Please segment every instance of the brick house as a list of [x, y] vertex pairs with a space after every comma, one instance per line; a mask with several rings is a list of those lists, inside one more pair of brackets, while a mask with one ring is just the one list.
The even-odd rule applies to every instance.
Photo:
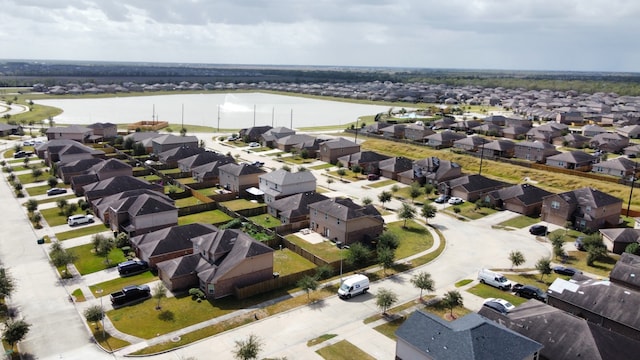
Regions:
[[382, 233], [384, 225], [384, 221], [381, 215], [374, 206], [370, 205], [365, 206], [354, 203], [351, 199], [345, 198], [334, 198], [309, 204], [310, 214], [310, 229], [333, 241], [339, 241], [346, 245], [356, 242], [369, 242], [373, 240]]
[[355, 153], [360, 152], [360, 145], [350, 140], [341, 137], [336, 139], [330, 140], [323, 142], [320, 146], [319, 152], [319, 156], [320, 160], [329, 163], [333, 164], [337, 162], [339, 157], [349, 155]]
[[595, 231], [601, 228], [617, 226], [619, 223], [622, 204], [622, 200], [593, 188], [586, 187], [580, 189], [552, 195], [543, 198], [543, 204], [541, 214], [541, 220], [549, 222], [564, 227], [567, 222], [571, 222], [576, 229], [590, 231]]

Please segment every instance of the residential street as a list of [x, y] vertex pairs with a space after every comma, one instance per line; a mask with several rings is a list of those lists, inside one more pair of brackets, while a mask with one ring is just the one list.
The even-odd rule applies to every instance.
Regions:
[[[538, 241], [524, 229], [514, 231], [494, 230], [491, 226], [504, 220], [509, 212], [500, 212], [480, 220], [464, 222], [442, 213], [430, 220], [443, 234], [447, 243], [446, 249], [440, 257], [428, 264], [408, 272], [371, 284], [371, 293], [345, 301], [336, 296], [258, 321], [191, 345], [179, 350], [148, 358], [159, 359], [180, 359], [190, 357], [197, 359], [231, 359], [234, 341], [243, 339], [250, 333], [260, 337], [265, 345], [260, 357], [286, 357], [290, 359], [319, 359], [316, 349], [340, 340], [347, 339], [375, 358], [394, 358], [395, 343], [371, 328], [379, 323], [363, 325], [362, 320], [381, 311], [375, 305], [375, 293], [381, 288], [390, 289], [398, 295], [398, 304], [416, 299], [420, 292], [408, 281], [415, 272], [425, 271], [430, 272], [437, 285], [437, 294], [441, 294], [453, 288], [455, 282], [464, 279], [476, 279], [477, 272], [481, 267], [506, 268], [512, 266], [507, 255], [513, 250], [519, 250], [526, 256], [526, 263], [521, 266], [531, 268], [539, 258], [550, 256], [550, 244]], [[82, 308], [100, 300], [88, 298], [88, 302], [81, 305], [74, 305], [68, 301], [68, 291], [78, 287], [75, 283], [66, 288], [58, 280], [54, 269], [47, 261], [46, 246], [36, 244], [37, 237], [27, 219], [25, 210], [15, 198], [5, 179], [0, 187], [6, 214], [0, 221], [3, 241], [0, 245], [0, 256], [19, 286], [10, 301], [18, 307], [21, 316], [34, 325], [27, 337], [19, 346], [22, 351], [33, 355], [32, 359], [100, 359], [121, 358], [124, 353], [106, 354], [92, 344], [81, 314]], [[370, 183], [365, 180], [355, 183], [344, 183], [337, 181], [331, 184], [332, 196], [341, 194], [358, 200], [366, 196], [377, 202], [377, 195], [387, 187], [374, 189], [364, 186]], [[245, 152], [241, 149], [232, 148], [211, 140], [212, 135], [195, 134], [205, 141], [207, 147], [226, 153], [241, 154], [243, 161], [264, 161], [266, 167], [278, 168], [283, 165], [271, 157]], [[472, 310], [479, 310], [482, 300], [463, 291], [465, 306]], [[306, 342], [318, 336], [330, 333], [338, 336], [316, 347], [307, 347]], [[324, 171], [315, 170], [319, 185], [326, 186]], [[112, 273], [102, 271], [103, 275], [92, 275], [91, 284], [104, 277], [114, 277]], [[398, 208], [401, 202], [394, 200], [384, 206], [391, 208]], [[141, 343], [136, 346], [142, 348], [146, 343]]]

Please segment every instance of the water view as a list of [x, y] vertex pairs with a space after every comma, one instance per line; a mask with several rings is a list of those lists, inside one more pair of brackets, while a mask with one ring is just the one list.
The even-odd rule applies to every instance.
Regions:
[[60, 108], [65, 111], [54, 119], [57, 124], [90, 124], [98, 122], [129, 123], [145, 120], [152, 120], [155, 113], [156, 120], [180, 124], [184, 119], [184, 124], [207, 126], [224, 129], [236, 129], [259, 125], [283, 126], [296, 128], [329, 125], [341, 125], [356, 121], [359, 116], [388, 112], [389, 106], [369, 105], [310, 99], [298, 97], [256, 93], [183, 94], [133, 97], [118, 97], [95, 99], [65, 99], [37, 100], [36, 103]]

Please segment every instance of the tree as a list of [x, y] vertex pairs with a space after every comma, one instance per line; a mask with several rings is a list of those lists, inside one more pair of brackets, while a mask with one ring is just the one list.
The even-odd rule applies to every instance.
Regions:
[[37, 200], [33, 199], [29, 199], [26, 203], [26, 207], [29, 213], [32, 213], [37, 210], [38, 206], [38, 204]]
[[377, 246], [378, 248], [383, 247], [385, 247], [396, 250], [399, 245], [399, 241], [398, 236], [394, 233], [389, 231], [385, 231], [377, 237]]
[[588, 266], [593, 266], [594, 262], [606, 257], [607, 253], [607, 249], [605, 247], [591, 246], [587, 248], [587, 253], [586, 262]]
[[61, 198], [56, 201], [56, 204], [60, 211], [60, 214], [62, 214], [64, 209], [68, 204], [67, 200]]
[[624, 252], [636, 255], [640, 255], [640, 244], [636, 242], [627, 245]]
[[386, 269], [392, 267], [394, 263], [395, 252], [394, 250], [387, 247], [378, 247], [377, 252], [377, 261], [383, 268], [383, 274], [387, 275], [386, 274]]
[[72, 215], [77, 211], [78, 207], [77, 203], [69, 203], [64, 210], [64, 213], [67, 217]]
[[365, 205], [366, 206], [371, 204], [372, 203], [372, 199], [368, 197], [364, 197], [362, 200], [363, 205]]
[[123, 145], [123, 149], [128, 150], [132, 150], [135, 144], [135, 142], [133, 138], [132, 137], [128, 137], [124, 139], [122, 145]]
[[399, 218], [404, 220], [403, 227], [406, 228], [407, 226], [407, 221], [410, 220], [414, 219], [416, 214], [416, 209], [412, 206], [408, 204], [402, 202], [402, 206], [398, 215]]
[[300, 155], [303, 159], [305, 159], [309, 158], [309, 151], [306, 149], [302, 149]]
[[262, 348], [263, 344], [259, 337], [251, 333], [246, 340], [235, 340], [235, 348], [233, 352], [235, 359], [246, 360], [257, 359], [258, 355]]
[[317, 267], [315, 273], [315, 278], [319, 280], [327, 279], [331, 277], [333, 275], [334, 269], [330, 266], [328, 264], [324, 264]]
[[391, 201], [392, 197], [392, 193], [391, 193], [387, 191], [382, 191], [378, 196], [378, 198], [384, 208], [384, 205], [385, 203]]
[[167, 290], [162, 282], [158, 282], [154, 288], [154, 291], [153, 298], [158, 300], [155, 309], [160, 311], [161, 307], [161, 301], [165, 296], [166, 298]]
[[430, 195], [434, 190], [434, 186], [432, 184], [426, 183], [424, 186], [424, 191], [426, 195]]
[[421, 272], [414, 275], [410, 280], [412, 284], [416, 287], [420, 289], [420, 301], [422, 298], [423, 290], [431, 291], [435, 291], [435, 283], [430, 274], [426, 272]]
[[425, 223], [428, 223], [428, 219], [430, 218], [434, 218], [436, 216], [437, 212], [437, 211], [436, 207], [428, 203], [425, 203], [422, 207], [421, 211], [421, 215], [425, 218]]
[[459, 291], [455, 290], [451, 290], [446, 293], [445, 294], [442, 300], [443, 304], [448, 308], [450, 309], [450, 314], [452, 318], [453, 316], [453, 308], [460, 306], [463, 306], [463, 300], [462, 296]]
[[536, 262], [535, 268], [540, 272], [541, 276], [540, 280], [542, 281], [544, 276], [547, 275], [551, 274], [552, 270], [550, 264], [550, 260], [545, 258], [540, 258], [537, 263]]
[[381, 287], [376, 295], [376, 305], [381, 309], [383, 314], [386, 314], [387, 309], [394, 304], [397, 300], [397, 295], [393, 292], [389, 290]]
[[398, 185], [396, 184], [394, 184], [391, 189], [392, 193], [396, 193], [400, 189]]
[[105, 258], [105, 264], [109, 265], [110, 264], [109, 255], [111, 251], [114, 248], [115, 244], [113, 238], [109, 238], [103, 237], [98, 241], [97, 246], [95, 249], [96, 255], [101, 256]]
[[280, 168], [283, 170], [288, 171], [286, 172], [291, 172], [291, 167], [287, 165], [284, 165]]
[[55, 187], [58, 183], [58, 179], [54, 176], [50, 176], [47, 181], [47, 183], [51, 189], [52, 188]]
[[[88, 322], [96, 323], [100, 321], [104, 318], [104, 309], [99, 305], [94, 305], [85, 309], [84, 313], [83, 313]], [[97, 325], [96, 328], [98, 328]]]
[[308, 275], [306, 275], [300, 279], [297, 283], [297, 286], [307, 293], [307, 297], [309, 301], [310, 298], [310, 292], [316, 290], [318, 286], [318, 282], [315, 278]]
[[32, 169], [32, 175], [35, 181], [39, 181], [38, 180], [42, 175], [43, 173], [41, 169], [39, 168], [36, 168]]
[[64, 266], [68, 273], [67, 266], [75, 261], [78, 257], [72, 252], [68, 251], [61, 246], [60, 242], [54, 242], [51, 247], [49, 255], [54, 266], [59, 267]]
[[351, 244], [349, 249], [347, 250], [345, 258], [347, 263], [354, 265], [359, 267], [364, 265], [368, 262], [371, 255], [369, 249], [359, 242], [354, 242], [356, 243]]
[[18, 320], [16, 321], [9, 321], [5, 322], [5, 328], [3, 332], [2, 339], [8, 343], [11, 347], [11, 350], [13, 350], [15, 344], [23, 339], [29, 331], [31, 325], [23, 320]]
[[418, 183], [413, 183], [411, 187], [409, 192], [409, 196], [411, 197], [413, 203], [415, 202], [415, 198], [420, 197], [418, 196], [422, 195], [422, 190]]
[[342, 168], [339, 168], [337, 171], [337, 173], [340, 177], [341, 181], [342, 179], [346, 174], [346, 170]]
[[510, 260], [512, 264], [512, 268], [517, 267], [521, 265], [525, 262], [525, 258], [521, 251], [517, 251], [519, 250], [515, 250], [510, 252], [509, 256], [509, 260]]
[[5, 297], [10, 297], [15, 287], [14, 279], [8, 274], [5, 268], [0, 268], [0, 297], [4, 298]]
[[330, 190], [330, 186], [334, 181], [334, 179], [330, 177], [329, 176], [326, 180], [327, 185]]

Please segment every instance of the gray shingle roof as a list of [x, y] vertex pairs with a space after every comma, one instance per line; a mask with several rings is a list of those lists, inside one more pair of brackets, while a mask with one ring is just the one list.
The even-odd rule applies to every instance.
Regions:
[[330, 214], [333, 216], [342, 220], [347, 220], [366, 216], [370, 216], [378, 218], [383, 221], [381, 216], [377, 209], [372, 205], [363, 206], [355, 203], [350, 198], [334, 198], [314, 203], [309, 205], [309, 208], [316, 209], [321, 212]]
[[278, 169], [278, 170], [262, 175], [259, 177], [273, 183], [281, 185], [286, 185], [307, 182], [311, 181], [315, 182], [316, 180], [315, 176], [309, 171], [304, 171], [292, 173], [282, 169]]

